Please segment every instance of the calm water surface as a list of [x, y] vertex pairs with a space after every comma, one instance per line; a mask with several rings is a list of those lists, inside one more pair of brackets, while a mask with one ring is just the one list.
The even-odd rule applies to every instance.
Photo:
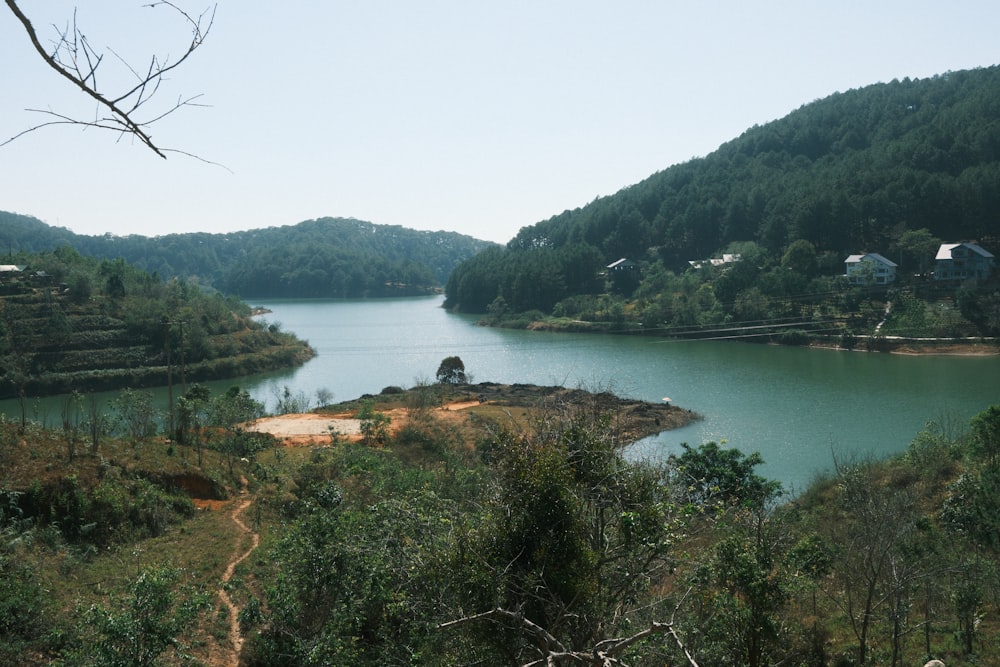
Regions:
[[656, 402], [666, 396], [705, 417], [691, 426], [640, 442], [633, 450], [637, 456], [659, 457], [677, 450], [681, 442], [723, 441], [748, 452], [761, 451], [766, 462], [762, 472], [800, 490], [818, 472], [831, 470], [834, 456], [883, 456], [902, 451], [929, 419], [966, 420], [1000, 398], [1000, 357], [905, 356], [793, 348], [721, 342], [678, 342], [626, 336], [515, 331], [475, 327], [475, 318], [446, 313], [437, 298], [350, 302], [280, 301], [261, 303], [274, 311], [266, 318], [310, 341], [320, 355], [299, 370], [258, 379], [254, 389], [260, 399], [271, 397], [285, 385], [310, 395], [324, 386], [342, 401], [392, 385], [408, 386], [432, 378], [442, 358], [460, 355], [473, 381], [515, 382], [608, 388], [622, 395]]
[[[251, 301], [274, 311], [264, 318], [310, 342], [319, 355], [304, 366], [291, 371], [241, 379], [238, 383], [271, 406], [284, 386], [313, 398], [319, 388], [332, 391], [336, 400], [348, 400], [392, 385], [411, 386], [420, 381], [431, 381], [443, 357], [460, 355], [473, 382], [556, 384], [608, 389], [622, 395], [656, 402], [669, 396], [676, 404], [703, 415], [703, 421], [638, 443], [631, 452], [636, 456], [660, 457], [678, 450], [679, 444], [723, 441], [746, 452], [760, 451], [766, 462], [761, 473], [781, 481], [788, 488], [801, 490], [817, 473], [831, 470], [834, 456], [883, 456], [902, 451], [928, 419], [947, 419], [966, 423], [971, 416], [1000, 400], [1000, 357], [906, 356], [806, 349], [722, 342], [678, 342], [625, 336], [514, 331], [477, 327], [474, 318], [450, 314], [440, 308], [441, 297], [364, 301]], [[214, 384], [217, 389], [234, 385], [234, 381]], [[0, 406], [8, 414], [14, 409], [9, 402]]]

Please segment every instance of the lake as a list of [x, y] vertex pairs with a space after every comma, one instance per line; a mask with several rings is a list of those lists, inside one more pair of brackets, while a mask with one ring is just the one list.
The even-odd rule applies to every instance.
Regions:
[[[591, 389], [607, 389], [624, 396], [657, 402], [669, 396], [675, 404], [701, 414], [704, 420], [635, 444], [629, 455], [656, 458], [677, 451], [682, 441], [695, 445], [712, 440], [749, 452], [759, 451], [765, 459], [762, 474], [781, 481], [787, 489], [800, 490], [818, 473], [832, 470], [834, 458], [883, 457], [903, 450], [929, 419], [966, 425], [969, 418], [1000, 399], [1000, 357], [910, 356], [786, 347], [715, 341], [673, 341], [648, 337], [519, 331], [478, 327], [474, 317], [451, 314], [440, 308], [442, 297], [355, 301], [282, 300], [249, 301], [273, 311], [263, 318], [309, 341], [319, 355], [299, 369], [212, 384], [214, 392], [238, 383], [272, 408], [283, 387], [314, 398], [318, 389], [330, 390], [338, 402], [395, 385], [406, 387], [432, 381], [442, 358], [459, 355], [473, 382], [554, 384]], [[15, 402], [0, 403], [0, 411], [16, 414]]]

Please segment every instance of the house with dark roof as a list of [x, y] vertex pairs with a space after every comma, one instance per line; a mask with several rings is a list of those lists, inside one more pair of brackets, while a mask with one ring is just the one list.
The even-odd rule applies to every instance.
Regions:
[[613, 284], [613, 289], [617, 292], [625, 294], [631, 293], [638, 285], [640, 281], [640, 268], [638, 264], [626, 258], [622, 258], [606, 266], [607, 276]]
[[896, 280], [896, 274], [897, 264], [878, 253], [851, 254], [845, 261], [845, 274], [849, 283], [856, 285], [888, 285]]
[[610, 272], [625, 271], [633, 271], [638, 269], [638, 265], [634, 262], [626, 258], [622, 258], [610, 264], [605, 268]]
[[939, 248], [935, 260], [934, 279], [939, 281], [964, 280], [987, 280], [995, 267], [995, 257], [976, 243], [972, 242], [942, 244]]

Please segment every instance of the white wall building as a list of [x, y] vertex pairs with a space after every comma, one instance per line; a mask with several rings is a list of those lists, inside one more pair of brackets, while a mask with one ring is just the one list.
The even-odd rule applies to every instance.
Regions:
[[886, 285], [895, 281], [897, 264], [877, 253], [851, 254], [845, 261], [845, 274], [849, 283], [857, 285]]

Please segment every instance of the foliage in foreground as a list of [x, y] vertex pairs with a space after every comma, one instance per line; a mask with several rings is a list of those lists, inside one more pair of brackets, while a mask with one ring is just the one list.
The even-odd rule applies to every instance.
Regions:
[[[964, 429], [933, 424], [917, 436], [906, 453], [889, 462], [844, 461], [800, 496], [779, 504], [781, 488], [754, 472], [761, 459], [713, 444], [683, 448], [662, 464], [629, 460], [620, 420], [591, 406], [551, 404], [532, 412], [529, 423], [479, 422], [476, 447], [425, 410], [413, 409], [409, 423], [383, 440], [307, 450], [246, 451], [250, 461], [234, 473], [251, 476], [266, 541], [240, 569], [229, 590], [241, 598], [245, 665], [477, 664], [534, 665], [909, 665], [931, 658], [988, 664], [1000, 653], [996, 635], [1000, 581], [998, 529], [1000, 406], [983, 411]], [[8, 498], [0, 525], [4, 538], [0, 561], [0, 661], [69, 664], [181, 664], [195, 660], [206, 631], [189, 623], [206, 621], [205, 588], [176, 564], [142, 566], [97, 598], [81, 589], [52, 606], [35, 604], [46, 587], [70, 588], [51, 568], [58, 553], [67, 573], [106, 556], [89, 548], [93, 534], [55, 513], [41, 523]], [[217, 442], [206, 454], [222, 475], [235, 462]], [[189, 518], [159, 538], [143, 537], [134, 545], [188, 531]], [[208, 584], [218, 580], [219, 562], [206, 570]], [[382, 411], [372, 403], [363, 407], [372, 419]]]
[[1000, 651], [988, 629], [997, 625], [997, 548], [988, 542], [992, 523], [979, 528], [977, 518], [996, 508], [996, 471], [981, 443], [996, 425], [989, 411], [975, 421], [970, 435], [928, 426], [905, 455], [891, 462], [841, 462], [837, 471], [791, 502], [776, 504], [781, 488], [753, 472], [760, 459], [712, 444], [685, 448], [663, 466], [627, 460], [607, 414], [548, 411], [529, 430], [493, 425], [474, 456], [452, 448], [438, 449], [415, 470], [403, 463], [401, 441], [379, 450], [351, 446], [316, 454], [297, 479], [298, 501], [287, 508], [290, 528], [272, 552], [274, 584], [267, 590], [266, 613], [251, 646], [252, 664], [546, 664], [905, 665], [931, 657], [983, 659]]

